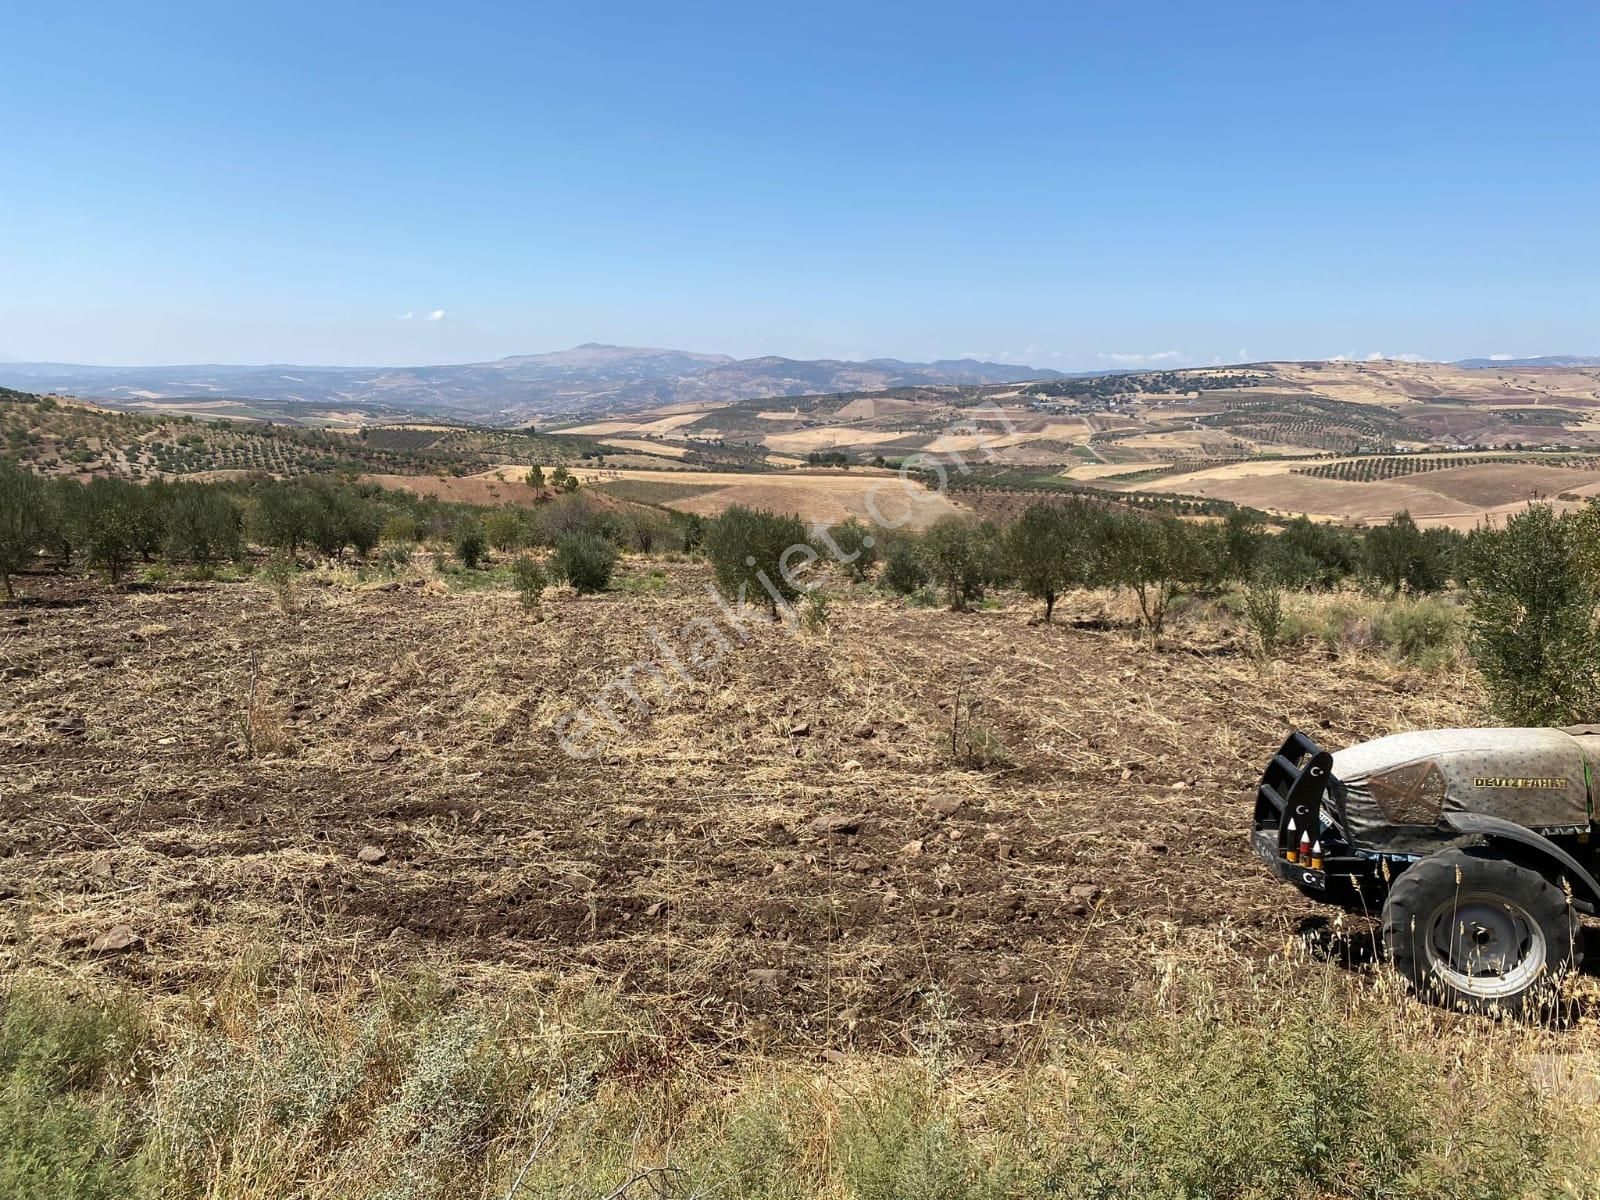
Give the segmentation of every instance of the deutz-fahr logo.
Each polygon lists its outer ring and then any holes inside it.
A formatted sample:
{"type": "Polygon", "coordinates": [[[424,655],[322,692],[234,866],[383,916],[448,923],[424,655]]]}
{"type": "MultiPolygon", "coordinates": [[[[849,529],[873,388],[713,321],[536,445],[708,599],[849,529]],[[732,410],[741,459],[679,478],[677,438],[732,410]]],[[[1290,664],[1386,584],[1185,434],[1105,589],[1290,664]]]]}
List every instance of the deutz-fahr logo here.
{"type": "Polygon", "coordinates": [[[1568,788],[1567,778],[1551,777],[1478,777],[1475,781],[1476,786],[1482,788],[1556,790],[1568,788]]]}

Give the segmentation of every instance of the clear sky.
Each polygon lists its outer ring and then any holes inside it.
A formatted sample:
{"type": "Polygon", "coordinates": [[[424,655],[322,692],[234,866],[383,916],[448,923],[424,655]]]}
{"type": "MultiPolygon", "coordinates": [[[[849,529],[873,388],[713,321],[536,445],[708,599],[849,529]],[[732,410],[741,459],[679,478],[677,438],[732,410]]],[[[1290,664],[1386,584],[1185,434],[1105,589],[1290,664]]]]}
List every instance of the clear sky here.
{"type": "Polygon", "coordinates": [[[1067,369],[1275,357],[1600,353],[1600,7],[1592,3],[1211,3],[621,4],[341,3],[307,4],[14,4],[0,22],[0,355],[106,363],[198,362],[403,363],[471,361],[600,341],[755,355],[932,358],[967,354],[1067,369]]]}

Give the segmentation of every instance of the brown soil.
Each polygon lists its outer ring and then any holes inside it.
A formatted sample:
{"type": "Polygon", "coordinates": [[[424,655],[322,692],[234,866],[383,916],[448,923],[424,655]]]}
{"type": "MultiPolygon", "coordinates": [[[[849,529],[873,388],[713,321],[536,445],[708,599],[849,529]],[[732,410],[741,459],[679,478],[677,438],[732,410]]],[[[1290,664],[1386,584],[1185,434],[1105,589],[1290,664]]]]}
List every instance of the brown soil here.
{"type": "Polygon", "coordinates": [[[658,659],[652,628],[681,651],[684,622],[717,615],[702,566],[630,562],[631,588],[664,569],[666,591],[585,599],[553,592],[538,622],[505,593],[446,593],[435,582],[378,590],[303,584],[292,615],[252,584],[211,584],[117,593],[89,581],[22,579],[29,603],[0,615],[0,972],[27,966],[68,977],[101,972],[162,992],[191,988],[265,954],[325,979],[439,966],[479,989],[558,973],[587,974],[648,1001],[682,1033],[724,1045],[842,1042],[891,1046],[933,990],[949,997],[974,1045],[998,1052],[1051,1015],[1114,1014],[1158,948],[1213,962],[1219,981],[1266,964],[1312,905],[1266,878],[1245,845],[1252,779],[1292,724],[1339,744],[1403,728],[1473,719],[1469,701],[1433,679],[1362,658],[1257,668],[1228,634],[1179,629],[1172,649],[1152,653],[1094,598],[1081,598],[1051,627],[1024,606],[960,616],[864,596],[836,603],[826,632],[798,633],[757,621],[721,662],[641,716],[620,700],[622,731],[585,762],[557,748],[554,724],[636,659],[658,659]],[[952,710],[964,714],[994,762],[953,761],[952,710]],[[87,941],[124,922],[143,940],[121,956],[91,955],[87,941]]]}

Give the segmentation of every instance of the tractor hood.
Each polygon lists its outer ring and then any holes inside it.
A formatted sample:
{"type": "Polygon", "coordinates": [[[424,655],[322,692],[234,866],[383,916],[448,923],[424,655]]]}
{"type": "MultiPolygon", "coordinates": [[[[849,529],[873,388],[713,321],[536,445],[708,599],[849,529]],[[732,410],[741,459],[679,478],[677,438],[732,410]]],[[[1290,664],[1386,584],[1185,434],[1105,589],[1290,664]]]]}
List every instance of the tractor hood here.
{"type": "Polygon", "coordinates": [[[1438,843],[1438,832],[1448,812],[1472,812],[1498,817],[1532,829],[1550,832],[1587,832],[1590,819],[1589,764],[1600,756],[1600,726],[1582,726],[1569,729],[1537,728],[1446,729],[1399,734],[1351,746],[1332,755],[1333,792],[1343,806],[1345,831],[1356,845],[1380,850],[1422,852],[1438,843]]]}

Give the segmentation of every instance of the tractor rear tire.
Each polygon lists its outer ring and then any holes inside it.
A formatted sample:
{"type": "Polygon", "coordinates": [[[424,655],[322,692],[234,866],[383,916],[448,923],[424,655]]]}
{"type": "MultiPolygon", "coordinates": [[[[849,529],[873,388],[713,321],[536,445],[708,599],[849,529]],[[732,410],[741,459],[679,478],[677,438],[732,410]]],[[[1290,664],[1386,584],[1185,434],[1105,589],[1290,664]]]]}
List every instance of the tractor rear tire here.
{"type": "Polygon", "coordinates": [[[1404,870],[1391,886],[1382,914],[1383,939],[1393,967],[1426,999],[1461,1011],[1534,1017],[1555,1012],[1561,981],[1582,959],[1582,938],[1578,917],[1563,889],[1536,871],[1504,859],[1463,850],[1448,850],[1426,857],[1404,870]]]}

